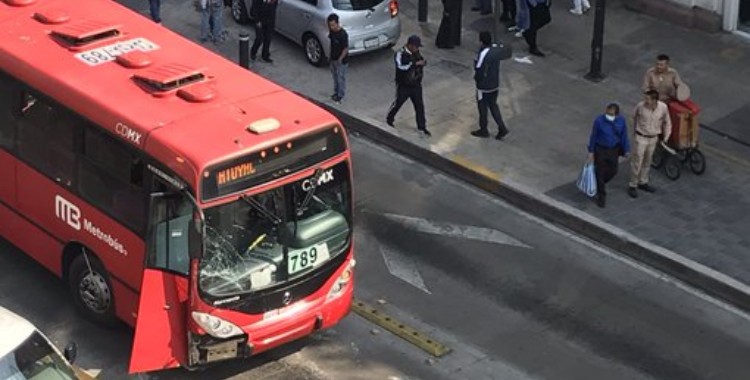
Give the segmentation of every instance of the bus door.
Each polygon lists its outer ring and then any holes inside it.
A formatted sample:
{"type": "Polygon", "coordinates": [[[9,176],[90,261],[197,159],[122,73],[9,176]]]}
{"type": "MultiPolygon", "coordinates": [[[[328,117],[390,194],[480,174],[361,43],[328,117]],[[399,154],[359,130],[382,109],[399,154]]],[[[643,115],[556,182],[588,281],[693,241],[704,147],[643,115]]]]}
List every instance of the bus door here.
{"type": "Polygon", "coordinates": [[[138,313],[129,369],[131,374],[187,365],[187,322],[188,314],[190,258],[189,251],[195,243],[197,231],[193,221],[194,209],[191,202],[184,192],[156,192],[151,195],[149,214],[149,228],[145,266],[141,287],[138,313]]]}

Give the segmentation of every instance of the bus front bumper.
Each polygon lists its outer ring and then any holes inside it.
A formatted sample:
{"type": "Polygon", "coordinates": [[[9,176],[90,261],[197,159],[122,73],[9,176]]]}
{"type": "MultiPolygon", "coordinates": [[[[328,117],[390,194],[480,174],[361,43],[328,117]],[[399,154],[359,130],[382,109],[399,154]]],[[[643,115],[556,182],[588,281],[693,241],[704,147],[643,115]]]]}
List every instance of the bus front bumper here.
{"type": "Polygon", "coordinates": [[[209,335],[201,335],[189,332],[189,368],[201,367],[211,363],[238,358],[246,358],[309,335],[316,331],[328,328],[338,323],[350,311],[352,289],[350,284],[343,296],[326,303],[322,309],[308,311],[292,318],[280,318],[283,322],[274,324],[269,328],[256,332],[255,336],[251,338],[248,333],[230,338],[222,339],[216,338],[209,335]]]}

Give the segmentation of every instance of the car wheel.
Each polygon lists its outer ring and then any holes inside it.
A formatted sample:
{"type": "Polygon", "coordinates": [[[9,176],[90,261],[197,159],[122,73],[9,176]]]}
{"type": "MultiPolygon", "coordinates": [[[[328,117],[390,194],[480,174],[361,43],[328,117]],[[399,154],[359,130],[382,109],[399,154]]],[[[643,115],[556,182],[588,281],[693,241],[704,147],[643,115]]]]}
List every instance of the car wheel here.
{"type": "Polygon", "coordinates": [[[326,59],[322,44],[320,42],[312,33],[306,33],[303,38],[303,46],[305,50],[306,56],[309,62],[315,66],[322,66],[325,62],[326,59]]]}
{"type": "Polygon", "coordinates": [[[241,24],[245,24],[249,23],[249,17],[247,11],[246,5],[244,0],[231,0],[231,13],[232,17],[236,22],[241,24]]]}
{"type": "Polygon", "coordinates": [[[116,326],[117,318],[115,314],[115,303],[110,280],[106,271],[101,263],[92,255],[88,255],[88,265],[85,255],[80,255],[73,260],[68,270],[69,287],[76,305],[81,312],[89,319],[99,324],[110,327],[116,326]]]}

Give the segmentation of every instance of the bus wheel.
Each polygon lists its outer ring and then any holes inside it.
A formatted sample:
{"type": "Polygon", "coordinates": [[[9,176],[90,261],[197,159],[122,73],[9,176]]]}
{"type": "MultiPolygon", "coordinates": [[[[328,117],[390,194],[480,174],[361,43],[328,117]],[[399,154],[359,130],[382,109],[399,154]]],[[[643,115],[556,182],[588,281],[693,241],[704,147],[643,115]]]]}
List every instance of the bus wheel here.
{"type": "Polygon", "coordinates": [[[99,324],[109,327],[115,327],[117,320],[115,313],[115,306],[111,283],[110,282],[106,271],[101,263],[92,255],[88,255],[88,264],[85,255],[80,255],[73,260],[70,266],[68,274],[69,286],[75,303],[79,310],[89,319],[99,324]]]}

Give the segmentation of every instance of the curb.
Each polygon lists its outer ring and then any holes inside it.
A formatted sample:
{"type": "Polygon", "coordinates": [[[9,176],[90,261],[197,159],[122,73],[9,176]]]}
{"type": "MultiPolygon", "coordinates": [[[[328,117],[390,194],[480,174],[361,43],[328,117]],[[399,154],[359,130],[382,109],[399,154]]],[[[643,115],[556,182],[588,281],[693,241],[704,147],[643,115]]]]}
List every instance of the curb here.
{"type": "Polygon", "coordinates": [[[597,242],[617,252],[690,285],[712,296],[722,300],[742,310],[750,311],[750,286],[697,262],[691,260],[660,246],[653,244],[577,209],[532,190],[506,180],[501,180],[497,174],[480,170],[457,157],[449,158],[401,138],[394,134],[329,105],[299,94],[335,115],[342,122],[346,129],[374,142],[388,147],[396,152],[499,197],[515,207],[528,213],[556,224],[586,238],[597,242]]]}

